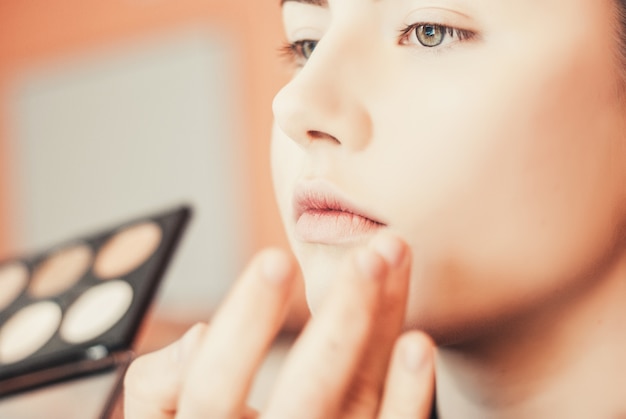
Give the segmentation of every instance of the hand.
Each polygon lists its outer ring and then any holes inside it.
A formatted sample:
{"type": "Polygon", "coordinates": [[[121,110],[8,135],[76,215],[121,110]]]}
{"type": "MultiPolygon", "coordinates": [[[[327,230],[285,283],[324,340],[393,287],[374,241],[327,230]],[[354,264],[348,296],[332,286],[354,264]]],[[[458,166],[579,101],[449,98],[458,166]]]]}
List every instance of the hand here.
{"type": "Polygon", "coordinates": [[[433,348],[430,339],[420,332],[408,332],[400,336],[405,311],[410,265],[410,252],[406,245],[394,237],[379,235],[365,247],[358,249],[346,261],[320,311],[309,323],[290,352],[265,410],[259,413],[247,407],[245,403],[253,378],[285,316],[296,274],[295,262],[279,250],[265,250],[255,257],[234,287],[210,325],[199,324],[190,329],[179,341],[159,351],[137,358],[130,367],[125,380],[125,419],[171,419],[226,418],[230,419],[267,418],[335,418],[428,419],[432,401],[434,381],[433,348]]]}

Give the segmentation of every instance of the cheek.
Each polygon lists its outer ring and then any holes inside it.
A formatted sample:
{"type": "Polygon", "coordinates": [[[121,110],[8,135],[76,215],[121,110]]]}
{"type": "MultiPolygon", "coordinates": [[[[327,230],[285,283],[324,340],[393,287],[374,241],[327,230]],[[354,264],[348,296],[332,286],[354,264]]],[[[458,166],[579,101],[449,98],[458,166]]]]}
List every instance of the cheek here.
{"type": "MultiPolygon", "coordinates": [[[[442,64],[433,72],[406,62],[385,62],[361,92],[376,99],[367,104],[374,128],[371,144],[360,153],[335,155],[335,179],[354,197],[389,220],[390,228],[410,242],[415,260],[407,320],[441,340],[482,329],[486,324],[520,314],[562,296],[562,290],[582,288],[615,244],[616,233],[624,217],[619,211],[618,199],[624,200],[626,153],[615,153],[622,131],[611,69],[609,52],[592,48],[600,40],[578,39],[565,33],[561,39],[518,40],[520,44],[499,46],[480,57],[466,57],[461,65],[442,64]]],[[[272,167],[278,204],[285,221],[291,216],[290,193],[299,174],[307,167],[305,152],[275,127],[272,145],[272,167]]],[[[289,222],[285,222],[288,236],[306,275],[308,299],[314,311],[345,254],[341,251],[295,243],[289,222]]]]}
{"type": "Polygon", "coordinates": [[[465,67],[464,73],[446,74],[421,86],[419,92],[423,100],[397,92],[408,112],[393,115],[379,108],[390,140],[371,153],[378,159],[385,158],[385,178],[404,179],[404,184],[392,189],[380,189],[377,201],[388,202],[398,229],[412,244],[424,264],[415,274],[410,306],[411,320],[423,326],[448,318],[483,324],[489,316],[511,312],[551,298],[564,288],[581,286],[615,245],[615,232],[620,224],[619,200],[623,194],[623,174],[624,156],[616,158],[614,151],[622,130],[609,66],[598,66],[597,62],[609,62],[608,55],[593,57],[574,48],[558,48],[556,54],[547,47],[544,57],[535,50],[516,49],[514,55],[497,54],[491,61],[487,56],[477,68],[465,67]]]}
{"type": "Polygon", "coordinates": [[[304,154],[301,148],[297,146],[295,142],[289,139],[278,127],[275,122],[272,129],[271,150],[271,161],[272,177],[274,188],[274,192],[284,225],[287,218],[291,216],[290,208],[291,190],[293,190],[294,185],[297,175],[302,169],[302,163],[304,154]]]}

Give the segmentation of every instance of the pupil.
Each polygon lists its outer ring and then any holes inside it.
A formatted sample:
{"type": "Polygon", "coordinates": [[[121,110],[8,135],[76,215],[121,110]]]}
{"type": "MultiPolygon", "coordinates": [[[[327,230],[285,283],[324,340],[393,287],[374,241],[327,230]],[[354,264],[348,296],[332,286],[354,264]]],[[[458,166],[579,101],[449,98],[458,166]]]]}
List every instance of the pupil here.
{"type": "Polygon", "coordinates": [[[417,39],[423,46],[430,47],[434,47],[439,45],[443,42],[445,35],[443,27],[436,25],[421,25],[416,28],[416,33],[417,39]]]}

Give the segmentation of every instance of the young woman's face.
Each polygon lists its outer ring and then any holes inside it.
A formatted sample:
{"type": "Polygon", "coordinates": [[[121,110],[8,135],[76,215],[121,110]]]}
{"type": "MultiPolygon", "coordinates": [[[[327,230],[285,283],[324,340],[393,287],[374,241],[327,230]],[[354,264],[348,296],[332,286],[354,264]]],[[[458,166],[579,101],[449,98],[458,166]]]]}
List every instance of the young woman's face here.
{"type": "Polygon", "coordinates": [[[613,0],[328,0],[290,1],[282,4],[287,39],[298,67],[291,81],[277,94],[274,102],[273,167],[276,192],[287,233],[304,272],[309,302],[314,312],[347,252],[380,229],[388,229],[406,240],[415,253],[407,325],[426,329],[441,343],[456,343],[504,320],[519,318],[577,293],[607,262],[625,223],[626,148],[623,104],[619,94],[617,38],[613,0]]]}

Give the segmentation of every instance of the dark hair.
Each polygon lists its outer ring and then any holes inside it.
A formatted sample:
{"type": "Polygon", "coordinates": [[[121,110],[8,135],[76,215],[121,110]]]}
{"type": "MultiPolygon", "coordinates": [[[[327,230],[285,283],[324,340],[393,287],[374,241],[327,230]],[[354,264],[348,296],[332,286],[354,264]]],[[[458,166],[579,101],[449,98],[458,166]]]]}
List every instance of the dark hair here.
{"type": "Polygon", "coordinates": [[[626,85],[626,0],[616,0],[616,15],[615,28],[618,46],[617,56],[620,73],[624,85],[626,85]]]}

